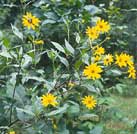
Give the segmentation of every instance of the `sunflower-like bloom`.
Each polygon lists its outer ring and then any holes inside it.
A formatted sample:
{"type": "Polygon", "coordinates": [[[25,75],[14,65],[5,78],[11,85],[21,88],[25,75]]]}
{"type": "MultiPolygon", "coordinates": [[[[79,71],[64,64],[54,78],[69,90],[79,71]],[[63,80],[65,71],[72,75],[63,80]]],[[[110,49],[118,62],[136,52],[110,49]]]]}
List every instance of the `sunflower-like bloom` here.
{"type": "Polygon", "coordinates": [[[93,109],[96,105],[97,103],[93,96],[86,96],[82,98],[82,103],[89,109],[93,109]]]}
{"type": "Polygon", "coordinates": [[[125,53],[121,53],[120,55],[116,55],[116,62],[115,63],[120,67],[127,67],[128,65],[131,66],[133,65],[132,56],[129,55],[125,53]]]}
{"type": "Polygon", "coordinates": [[[95,63],[93,63],[88,66],[86,66],[83,72],[84,76],[85,76],[90,79],[90,78],[94,80],[97,79],[98,79],[102,76],[99,74],[103,71],[100,66],[99,66],[95,63]]]}
{"type": "Polygon", "coordinates": [[[127,55],[129,54],[124,53],[123,56],[125,60],[125,62],[128,64],[126,65],[133,66],[133,63],[134,65],[132,58],[133,60],[133,56],[127,55]]]}
{"type": "Polygon", "coordinates": [[[53,95],[49,93],[45,95],[44,94],[41,98],[41,101],[42,105],[46,107],[50,105],[54,106],[54,107],[58,104],[56,100],[57,97],[56,97],[53,95]]]}
{"type": "Polygon", "coordinates": [[[43,45],[44,43],[44,41],[42,40],[34,40],[33,43],[37,45],[43,45]]]}
{"type": "Polygon", "coordinates": [[[104,60],[105,61],[103,61],[105,66],[111,65],[113,61],[113,57],[112,54],[107,54],[106,56],[105,54],[104,60]]]}
{"type": "Polygon", "coordinates": [[[128,75],[129,78],[136,79],[136,71],[134,66],[130,66],[127,72],[129,73],[129,77],[128,75]]]}
{"type": "Polygon", "coordinates": [[[106,21],[99,19],[96,24],[97,30],[102,33],[108,32],[110,29],[110,24],[106,21]]]}
{"type": "Polygon", "coordinates": [[[23,26],[28,27],[28,29],[32,28],[33,30],[38,26],[39,26],[40,21],[37,17],[33,15],[29,12],[27,12],[24,16],[23,14],[22,22],[23,26]]]}
{"type": "Polygon", "coordinates": [[[95,55],[99,55],[99,56],[104,54],[105,53],[105,49],[103,47],[99,47],[98,45],[94,47],[93,50],[93,54],[95,55]]]}
{"type": "Polygon", "coordinates": [[[87,27],[86,32],[87,35],[92,41],[98,38],[99,37],[99,33],[96,27],[87,27]]]}
{"type": "Polygon", "coordinates": [[[9,134],[15,134],[15,131],[10,131],[9,134]]]}

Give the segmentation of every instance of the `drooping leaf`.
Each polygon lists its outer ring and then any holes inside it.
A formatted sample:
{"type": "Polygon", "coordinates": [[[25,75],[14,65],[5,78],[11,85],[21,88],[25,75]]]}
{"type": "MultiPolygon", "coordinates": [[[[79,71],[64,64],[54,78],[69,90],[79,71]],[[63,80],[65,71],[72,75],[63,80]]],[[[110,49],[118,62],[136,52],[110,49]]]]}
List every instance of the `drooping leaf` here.
{"type": "Polygon", "coordinates": [[[65,50],[64,49],[59,43],[55,42],[51,42],[54,46],[54,47],[60,51],[61,52],[65,53],[65,50]]]}
{"type": "Polygon", "coordinates": [[[66,48],[70,53],[74,55],[75,50],[74,49],[66,39],[65,40],[65,44],[66,48]]]}
{"type": "Polygon", "coordinates": [[[22,40],[23,40],[23,35],[16,26],[15,26],[11,24],[12,30],[14,34],[22,40]]]}
{"type": "Polygon", "coordinates": [[[61,62],[67,67],[69,66],[69,64],[66,58],[59,56],[58,56],[61,62]]]}

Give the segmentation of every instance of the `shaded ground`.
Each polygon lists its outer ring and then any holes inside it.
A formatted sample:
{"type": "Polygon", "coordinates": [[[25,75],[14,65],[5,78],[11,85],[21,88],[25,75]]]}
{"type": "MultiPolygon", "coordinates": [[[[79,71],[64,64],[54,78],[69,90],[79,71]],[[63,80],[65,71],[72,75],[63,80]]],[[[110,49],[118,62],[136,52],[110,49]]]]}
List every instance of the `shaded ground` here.
{"type": "Polygon", "coordinates": [[[135,123],[137,119],[137,98],[133,97],[127,98],[129,97],[113,96],[111,97],[115,100],[114,104],[114,107],[112,111],[116,111],[112,113],[111,110],[109,115],[108,113],[108,118],[105,123],[106,129],[104,133],[105,134],[134,134],[133,130],[135,123]]]}

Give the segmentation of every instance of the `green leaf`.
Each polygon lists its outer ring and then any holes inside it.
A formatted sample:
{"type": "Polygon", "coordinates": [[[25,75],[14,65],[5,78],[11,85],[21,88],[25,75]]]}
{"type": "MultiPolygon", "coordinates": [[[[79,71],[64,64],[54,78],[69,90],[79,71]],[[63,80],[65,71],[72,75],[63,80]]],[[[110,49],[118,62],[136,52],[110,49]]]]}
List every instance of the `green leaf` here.
{"type": "Polygon", "coordinates": [[[32,116],[35,116],[35,114],[31,111],[27,109],[24,109],[16,107],[16,110],[22,112],[23,112],[32,116]]]}
{"type": "Polygon", "coordinates": [[[31,107],[32,106],[26,105],[24,108],[20,108],[16,107],[16,110],[18,119],[24,122],[24,121],[28,121],[34,118],[35,114],[32,112],[31,107]]]}
{"type": "Polygon", "coordinates": [[[12,57],[9,52],[8,53],[5,49],[4,51],[0,52],[0,56],[2,56],[6,58],[11,58],[12,60],[12,57]]]}
{"type": "Polygon", "coordinates": [[[11,24],[12,30],[14,34],[22,40],[23,40],[23,34],[19,31],[17,27],[16,27],[11,24]]]}
{"type": "Polygon", "coordinates": [[[62,118],[59,122],[58,127],[58,131],[59,129],[58,134],[70,134],[69,131],[66,126],[66,121],[62,118]]]}
{"type": "Polygon", "coordinates": [[[116,88],[119,93],[122,94],[124,89],[125,89],[126,85],[122,84],[116,84],[116,88]]]}
{"type": "Polygon", "coordinates": [[[43,21],[42,24],[43,25],[49,24],[53,24],[57,22],[54,20],[47,19],[43,21]]]}
{"type": "Polygon", "coordinates": [[[79,104],[73,101],[68,101],[70,104],[70,106],[69,106],[67,111],[70,116],[77,115],[80,111],[80,109],[79,104]]]}
{"type": "Polygon", "coordinates": [[[4,32],[0,31],[0,40],[4,39],[3,38],[3,33],[4,32]]]}
{"type": "Polygon", "coordinates": [[[23,56],[23,59],[21,65],[23,68],[28,68],[32,63],[32,57],[26,54],[23,56]]]}
{"type": "Polygon", "coordinates": [[[26,76],[24,77],[23,77],[22,81],[23,83],[28,81],[29,80],[34,80],[40,82],[46,82],[45,79],[41,78],[43,77],[31,76],[26,76]]]}
{"type": "Polygon", "coordinates": [[[81,85],[81,86],[86,88],[88,91],[100,94],[100,91],[97,87],[93,86],[93,82],[90,80],[86,80],[82,82],[81,85]]]}
{"type": "Polygon", "coordinates": [[[74,49],[65,38],[65,44],[66,48],[70,53],[74,55],[75,50],[74,49]]]}
{"type": "Polygon", "coordinates": [[[88,65],[89,65],[89,56],[86,52],[83,56],[82,54],[82,62],[88,65]]]}
{"type": "Polygon", "coordinates": [[[64,106],[63,107],[59,107],[58,109],[51,112],[45,115],[47,116],[50,117],[48,116],[53,116],[64,113],[68,110],[66,109],[70,106],[68,104],[64,104],[64,106]]]}
{"type": "Polygon", "coordinates": [[[59,56],[58,56],[61,62],[67,67],[69,66],[69,64],[66,58],[59,56]]]}
{"type": "Polygon", "coordinates": [[[103,134],[103,126],[102,125],[99,125],[95,126],[96,127],[92,130],[91,130],[89,134],[103,134]]]}
{"type": "Polygon", "coordinates": [[[94,5],[87,5],[83,8],[92,14],[93,15],[101,11],[99,8],[94,5]]]}
{"type": "Polygon", "coordinates": [[[112,72],[113,75],[115,76],[119,76],[123,73],[119,70],[114,69],[109,71],[112,72]]]}
{"type": "Polygon", "coordinates": [[[88,120],[95,121],[99,121],[99,116],[95,114],[85,114],[83,115],[78,118],[82,121],[88,120]]]}
{"type": "MultiPolygon", "coordinates": [[[[24,87],[20,84],[20,85],[15,88],[15,92],[14,99],[18,101],[18,103],[22,104],[23,106],[24,102],[23,102],[25,99],[26,92],[24,87]]],[[[7,85],[7,91],[6,92],[8,97],[13,98],[14,86],[9,83],[7,85]]]]}
{"type": "Polygon", "coordinates": [[[65,50],[64,49],[59,43],[55,42],[51,42],[55,47],[57,49],[61,52],[65,53],[65,50]]]}
{"type": "Polygon", "coordinates": [[[79,33],[76,33],[76,42],[79,43],[80,43],[80,38],[79,33]]]}

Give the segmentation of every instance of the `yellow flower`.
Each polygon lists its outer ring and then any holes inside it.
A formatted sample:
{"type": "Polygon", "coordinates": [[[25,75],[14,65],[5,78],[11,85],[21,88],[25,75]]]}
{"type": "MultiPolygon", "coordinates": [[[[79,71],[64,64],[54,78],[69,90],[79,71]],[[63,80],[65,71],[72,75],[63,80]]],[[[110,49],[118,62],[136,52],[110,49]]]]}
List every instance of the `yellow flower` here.
{"type": "Polygon", "coordinates": [[[89,109],[93,109],[96,105],[97,103],[93,96],[88,96],[90,95],[83,97],[82,99],[82,103],[89,109]]]}
{"type": "Polygon", "coordinates": [[[74,82],[70,82],[69,81],[68,86],[71,87],[75,86],[75,83],[74,82]]]}
{"type": "Polygon", "coordinates": [[[128,75],[129,78],[136,79],[136,71],[134,66],[130,66],[128,70],[129,76],[128,75]]]}
{"type": "Polygon", "coordinates": [[[104,65],[109,66],[107,65],[111,65],[113,61],[113,57],[112,54],[107,54],[106,56],[105,54],[104,61],[104,65]]]}
{"type": "Polygon", "coordinates": [[[109,23],[103,20],[99,19],[96,24],[96,26],[99,32],[104,33],[104,32],[108,32],[110,30],[110,26],[109,23]]]}
{"type": "Polygon", "coordinates": [[[96,55],[103,55],[105,53],[105,49],[103,47],[99,47],[98,45],[94,47],[93,50],[93,54],[96,55]]]}
{"type": "Polygon", "coordinates": [[[15,134],[15,131],[10,131],[9,134],[15,134]]]}
{"type": "Polygon", "coordinates": [[[97,61],[101,60],[101,56],[98,55],[94,57],[94,62],[99,62],[97,61]]]}
{"type": "Polygon", "coordinates": [[[85,76],[90,79],[90,78],[94,80],[100,78],[101,77],[100,73],[103,71],[100,66],[99,66],[95,63],[93,63],[88,66],[86,66],[83,72],[84,76],[85,76]]]}
{"type": "Polygon", "coordinates": [[[56,120],[52,119],[52,124],[54,129],[57,129],[57,125],[56,120]]]}
{"type": "Polygon", "coordinates": [[[34,16],[29,12],[27,12],[25,16],[24,14],[22,20],[23,26],[28,27],[28,29],[32,28],[33,30],[37,27],[35,26],[39,26],[40,20],[35,16],[34,16]]]}
{"type": "Polygon", "coordinates": [[[42,96],[41,98],[41,102],[43,106],[48,107],[46,106],[51,105],[55,107],[58,103],[57,104],[56,98],[58,98],[53,95],[49,93],[47,94],[42,96]]]}
{"type": "Polygon", "coordinates": [[[87,27],[86,32],[87,35],[92,41],[98,38],[99,36],[99,34],[96,27],[87,27]]]}
{"type": "Polygon", "coordinates": [[[57,125],[55,124],[53,124],[53,128],[56,129],[57,129],[57,125]]]}
{"type": "Polygon", "coordinates": [[[37,45],[43,45],[44,43],[44,41],[42,40],[34,40],[33,43],[37,45]]]}
{"type": "Polygon", "coordinates": [[[132,60],[133,58],[133,56],[131,56],[125,53],[124,55],[123,53],[123,56],[125,60],[125,62],[128,64],[126,65],[133,66],[133,64],[134,64],[132,60]]]}
{"type": "Polygon", "coordinates": [[[133,65],[132,56],[129,55],[125,53],[121,53],[120,55],[116,55],[116,62],[115,63],[120,67],[127,67],[127,65],[132,66],[133,65]]]}

